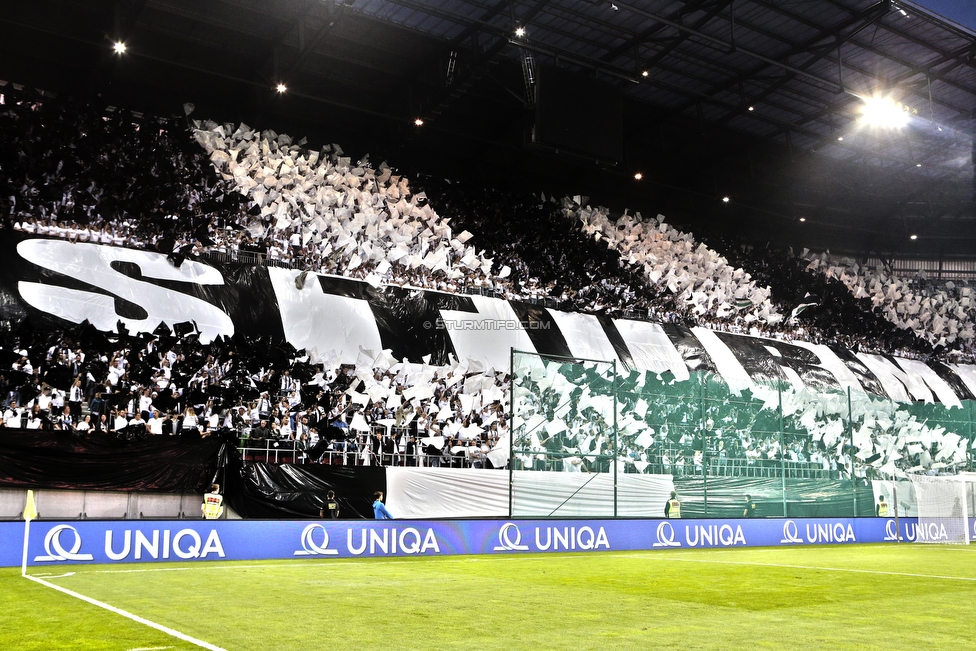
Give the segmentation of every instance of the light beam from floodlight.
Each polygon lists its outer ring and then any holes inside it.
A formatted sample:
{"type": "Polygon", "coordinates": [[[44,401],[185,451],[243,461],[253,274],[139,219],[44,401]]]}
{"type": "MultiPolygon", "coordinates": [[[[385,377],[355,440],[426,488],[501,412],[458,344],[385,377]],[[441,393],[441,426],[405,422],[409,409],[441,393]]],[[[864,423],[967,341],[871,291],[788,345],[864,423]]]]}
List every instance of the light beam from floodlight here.
{"type": "Polygon", "coordinates": [[[865,125],[886,129],[901,129],[908,125],[909,117],[908,109],[902,104],[886,97],[873,96],[864,98],[861,110],[861,120],[865,125]]]}

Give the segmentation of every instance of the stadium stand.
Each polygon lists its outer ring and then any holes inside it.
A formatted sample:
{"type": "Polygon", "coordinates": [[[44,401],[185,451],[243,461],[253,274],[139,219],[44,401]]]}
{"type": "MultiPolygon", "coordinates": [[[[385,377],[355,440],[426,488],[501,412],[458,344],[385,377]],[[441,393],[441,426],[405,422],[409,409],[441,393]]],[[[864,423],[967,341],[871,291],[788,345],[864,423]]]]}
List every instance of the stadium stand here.
{"type": "MultiPolygon", "coordinates": [[[[3,187],[5,226],[28,235],[164,252],[177,267],[189,256],[218,256],[244,264],[279,266],[364,280],[371,286],[398,285],[455,293],[477,292],[583,312],[625,316],[793,340],[840,344],[916,358],[957,343],[956,354],[971,355],[971,331],[961,291],[958,300],[904,298],[897,305],[937,305],[951,339],[934,330],[922,341],[882,320],[875,309],[903,286],[871,280],[873,304],[869,310],[864,282],[831,266],[824,275],[810,274],[802,259],[718,243],[726,257],[658,218],[611,214],[578,198],[557,200],[425,179],[423,192],[413,192],[408,181],[384,163],[374,170],[366,158],[354,164],[336,144],[315,152],[286,135],[240,127],[107,111],[27,94],[8,94],[0,122],[5,140],[3,187]]],[[[202,344],[194,328],[133,336],[121,330],[109,338],[84,324],[70,332],[50,334],[13,326],[4,345],[10,370],[3,379],[7,427],[72,429],[76,435],[135,437],[168,434],[202,436],[233,431],[246,455],[285,461],[393,465],[501,466],[508,459],[490,454],[506,442],[509,386],[506,370],[469,367],[464,359],[443,367],[401,363],[386,352],[363,353],[355,364],[342,364],[276,342],[238,337],[202,344]]],[[[849,451],[836,437],[783,443],[743,431],[713,451],[728,465],[785,459],[836,475],[853,472],[845,463],[849,451]]],[[[700,465],[701,450],[688,433],[671,438],[661,429],[655,439],[628,447],[629,467],[681,474],[700,465]]],[[[875,433],[861,443],[863,450],[893,449],[896,433],[875,433]]],[[[955,440],[939,461],[955,460],[967,441],[955,440]]],[[[898,465],[932,465],[916,452],[898,465]]],[[[658,414],[679,408],[664,401],[653,405],[658,414]]],[[[884,317],[898,316],[900,310],[885,304],[884,317]]],[[[913,331],[923,324],[897,323],[913,331]]]]}

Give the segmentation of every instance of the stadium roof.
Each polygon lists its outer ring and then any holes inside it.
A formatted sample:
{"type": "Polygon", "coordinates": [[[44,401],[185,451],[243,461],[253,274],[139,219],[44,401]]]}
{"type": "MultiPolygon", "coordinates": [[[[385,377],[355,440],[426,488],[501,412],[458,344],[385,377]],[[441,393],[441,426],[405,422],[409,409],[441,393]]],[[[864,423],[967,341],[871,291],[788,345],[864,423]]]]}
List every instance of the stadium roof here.
{"type": "Polygon", "coordinates": [[[348,0],[122,0],[96,3],[79,0],[25,0],[9,4],[0,20],[0,78],[70,94],[99,94],[106,103],[175,111],[183,101],[197,104],[196,116],[248,121],[323,142],[335,140],[357,155],[367,152],[418,169],[494,182],[503,179],[550,192],[587,193],[611,207],[659,211],[678,221],[796,245],[880,253],[965,254],[976,244],[976,208],[973,201],[973,112],[976,107],[976,33],[915,3],[866,0],[348,0]],[[615,163],[526,146],[534,98],[534,69],[549,64],[606,82],[622,92],[623,157],[615,163]],[[904,128],[866,127],[860,117],[865,97],[888,97],[909,121],[904,128]],[[111,51],[116,40],[127,44],[124,55],[111,51]]]}

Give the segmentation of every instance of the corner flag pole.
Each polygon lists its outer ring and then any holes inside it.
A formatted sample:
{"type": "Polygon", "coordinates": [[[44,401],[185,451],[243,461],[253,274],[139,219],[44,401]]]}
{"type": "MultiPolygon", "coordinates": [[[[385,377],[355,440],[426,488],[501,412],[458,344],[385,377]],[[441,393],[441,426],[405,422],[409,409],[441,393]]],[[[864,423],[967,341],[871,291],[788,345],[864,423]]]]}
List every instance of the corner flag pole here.
{"type": "Polygon", "coordinates": [[[25,522],[23,550],[22,563],[22,576],[26,576],[28,553],[29,532],[31,520],[37,518],[37,512],[35,498],[32,490],[28,490],[27,495],[27,501],[23,515],[25,522]]]}

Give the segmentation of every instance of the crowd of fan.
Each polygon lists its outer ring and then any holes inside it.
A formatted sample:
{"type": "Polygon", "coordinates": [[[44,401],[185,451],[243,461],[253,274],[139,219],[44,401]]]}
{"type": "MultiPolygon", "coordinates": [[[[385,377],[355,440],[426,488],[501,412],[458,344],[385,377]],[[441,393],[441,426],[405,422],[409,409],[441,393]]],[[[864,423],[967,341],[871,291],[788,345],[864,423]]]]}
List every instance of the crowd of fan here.
{"type": "Polygon", "coordinates": [[[887,269],[862,266],[851,260],[834,258],[828,254],[811,254],[800,259],[809,260],[806,269],[824,278],[827,282],[836,280],[843,284],[855,298],[863,300],[898,328],[913,333],[935,349],[952,349],[970,357],[976,352],[974,337],[974,320],[976,316],[976,306],[972,289],[964,280],[958,285],[950,281],[942,287],[934,287],[926,283],[916,283],[902,279],[887,269]]]}
{"type": "Polygon", "coordinates": [[[608,471],[616,462],[620,472],[657,472],[700,475],[706,461],[712,474],[774,475],[787,464],[787,474],[796,477],[866,478],[903,477],[907,472],[950,473],[967,466],[970,441],[936,422],[931,411],[920,419],[909,406],[889,401],[875,401],[862,394],[851,396],[808,395],[793,391],[782,393],[761,386],[738,394],[713,384],[704,400],[695,381],[677,382],[650,372],[633,372],[613,382],[606,369],[592,363],[562,365],[557,372],[529,359],[514,380],[519,398],[513,418],[514,467],[570,471],[608,471]]]}
{"type": "Polygon", "coordinates": [[[833,280],[837,269],[827,265],[828,274],[807,273],[797,258],[717,240],[711,248],[657,218],[624,215],[614,219],[604,209],[585,206],[585,199],[554,201],[514,192],[497,192],[431,179],[424,181],[424,192],[412,192],[408,182],[383,163],[374,170],[366,159],[354,164],[335,144],[313,152],[285,135],[211,123],[195,123],[191,130],[184,119],[137,118],[121,109],[104,114],[85,105],[13,95],[0,112],[0,131],[11,146],[0,152],[9,226],[28,233],[156,250],[182,256],[214,250],[232,257],[250,253],[259,260],[367,280],[455,292],[482,288],[507,298],[550,301],[563,309],[619,315],[647,314],[652,320],[700,325],[736,332],[847,345],[851,348],[919,357],[933,353],[932,343],[972,355],[970,297],[909,297],[904,284],[892,279],[859,280],[849,265],[840,277],[851,290],[833,280]],[[871,305],[860,299],[871,291],[871,305]],[[905,331],[887,326],[892,319],[905,331]]]}
{"type": "MultiPolygon", "coordinates": [[[[237,337],[201,345],[196,335],[105,336],[89,326],[46,338],[29,331],[5,339],[2,349],[10,366],[0,371],[0,390],[3,396],[3,427],[70,431],[77,436],[102,435],[128,439],[167,435],[206,437],[216,433],[240,437],[247,448],[287,445],[311,461],[352,453],[356,463],[377,463],[390,455],[419,457],[461,454],[483,467],[494,447],[506,448],[507,378],[504,374],[469,368],[465,362],[437,369],[423,365],[398,363],[384,352],[359,364],[330,368],[314,364],[289,346],[275,347],[264,341],[237,337]]],[[[503,466],[507,452],[494,460],[503,466]]]]}
{"type": "MultiPolygon", "coordinates": [[[[178,256],[214,251],[233,256],[244,254],[324,273],[454,292],[477,286],[510,298],[553,300],[562,309],[628,315],[638,309],[656,321],[676,321],[753,334],[806,340],[911,356],[932,354],[932,342],[972,355],[972,330],[961,291],[956,302],[914,300],[889,280],[864,283],[846,271],[814,275],[798,257],[711,239],[713,249],[657,219],[626,215],[616,218],[578,198],[556,201],[516,192],[496,192],[428,178],[419,193],[384,163],[374,170],[365,159],[355,164],[334,144],[314,152],[284,135],[231,126],[132,115],[120,110],[105,114],[81,105],[24,95],[0,109],[0,134],[9,145],[0,152],[0,194],[7,225],[23,232],[153,250],[178,256]],[[926,342],[887,320],[910,313],[913,305],[930,309],[951,307],[959,320],[951,335],[926,342]]],[[[75,336],[39,348],[19,340],[3,350],[20,350],[8,372],[4,423],[129,435],[234,431],[257,441],[295,441],[313,461],[334,450],[379,459],[424,444],[429,452],[475,448],[463,453],[482,462],[505,439],[506,377],[491,370],[469,368],[462,362],[447,370],[399,363],[381,352],[350,367],[316,368],[299,352],[272,361],[254,342],[224,340],[203,348],[193,337],[119,337],[116,346],[85,347],[75,336]]],[[[716,454],[783,455],[836,468],[843,456],[795,442],[782,451],[777,441],[755,441],[740,437],[716,448],[716,454]]],[[[635,467],[649,463],[647,444],[628,450],[635,467]]],[[[661,451],[662,467],[673,462],[661,451]]]]}
{"type": "Polygon", "coordinates": [[[843,283],[832,277],[809,272],[807,261],[790,251],[767,246],[758,247],[709,233],[705,238],[712,247],[720,251],[734,264],[749,271],[754,278],[772,288],[772,299],[781,312],[790,314],[789,318],[778,326],[764,326],[765,333],[780,339],[795,339],[825,344],[833,344],[853,351],[895,355],[912,359],[927,358],[940,353],[944,356],[950,351],[937,351],[914,331],[900,328],[889,320],[867,299],[853,294],[843,283]]]}

